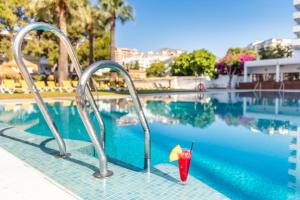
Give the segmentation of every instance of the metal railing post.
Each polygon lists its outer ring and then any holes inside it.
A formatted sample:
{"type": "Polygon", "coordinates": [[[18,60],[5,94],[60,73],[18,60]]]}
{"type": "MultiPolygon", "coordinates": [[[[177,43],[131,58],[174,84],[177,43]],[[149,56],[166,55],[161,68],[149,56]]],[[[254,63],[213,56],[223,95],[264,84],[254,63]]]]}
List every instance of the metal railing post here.
{"type": "Polygon", "coordinates": [[[150,153],[151,155],[150,148],[150,133],[148,124],[135,88],[133,82],[130,77],[126,70],[120,65],[115,62],[111,61],[98,61],[87,68],[82,75],[79,81],[77,88],[76,98],[78,106],[78,110],[86,128],[94,144],[99,157],[100,166],[99,171],[100,177],[105,177],[113,174],[107,170],[107,159],[105,154],[99,143],[99,141],[95,140],[96,131],[89,117],[88,113],[86,109],[86,102],[84,96],[87,84],[92,75],[93,74],[100,69],[108,68],[118,72],[124,79],[127,85],[134,104],[136,109],[138,113],[138,116],[144,130],[144,168],[148,171],[150,171],[150,153]]]}
{"type": "MultiPolygon", "coordinates": [[[[60,133],[58,131],[54,121],[50,115],[48,110],[36,86],[29,73],[23,60],[22,52],[21,50],[23,41],[26,35],[30,32],[34,30],[42,30],[49,31],[55,34],[63,42],[66,47],[71,60],[77,74],[80,77],[82,73],[81,67],[79,63],[74,50],[69,40],[64,33],[54,26],[46,23],[41,22],[37,22],[28,25],[22,28],[18,33],[15,38],[13,43],[13,47],[14,57],[23,77],[25,81],[32,93],[34,98],[46,121],[46,122],[55,138],[58,144],[60,151],[60,155],[63,156],[67,155],[66,150],[65,144],[60,133]]],[[[92,96],[91,91],[89,85],[87,91],[86,89],[86,94],[91,103],[92,108],[95,113],[96,118],[98,121],[100,128],[100,134],[101,136],[100,141],[104,133],[105,129],[104,124],[99,112],[98,113],[98,108],[92,96]]]]}

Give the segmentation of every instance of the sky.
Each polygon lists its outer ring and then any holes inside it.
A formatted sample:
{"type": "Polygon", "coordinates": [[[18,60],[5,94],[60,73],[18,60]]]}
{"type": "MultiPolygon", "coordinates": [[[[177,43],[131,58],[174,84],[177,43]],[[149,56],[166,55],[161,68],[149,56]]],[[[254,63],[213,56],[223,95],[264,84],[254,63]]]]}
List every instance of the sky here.
{"type": "Polygon", "coordinates": [[[245,47],[252,42],[259,40],[264,40],[272,38],[295,38],[292,29],[295,24],[292,17],[294,9],[292,0],[128,0],[128,3],[134,7],[135,13],[135,21],[124,24],[117,23],[117,36],[116,34],[117,47],[137,48],[138,50],[145,51],[156,50],[167,47],[191,51],[204,48],[214,53],[219,57],[223,56],[229,47],[245,47]]]}

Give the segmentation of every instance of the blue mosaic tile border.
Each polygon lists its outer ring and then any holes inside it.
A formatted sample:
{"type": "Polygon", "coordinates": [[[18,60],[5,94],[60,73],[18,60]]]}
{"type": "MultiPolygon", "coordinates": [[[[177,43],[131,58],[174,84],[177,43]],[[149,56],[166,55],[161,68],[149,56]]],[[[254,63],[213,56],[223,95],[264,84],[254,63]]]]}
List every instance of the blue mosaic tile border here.
{"type": "Polygon", "coordinates": [[[97,170],[98,160],[94,157],[89,155],[93,148],[90,143],[80,141],[66,140],[68,151],[72,154],[70,158],[62,159],[58,159],[53,156],[57,153],[57,145],[53,138],[48,138],[31,134],[27,132],[14,128],[4,124],[0,124],[0,146],[40,171],[75,194],[84,199],[119,199],[117,200],[128,199],[136,200],[143,199],[162,199],[160,200],[175,199],[207,199],[211,200],[216,199],[227,199],[225,196],[211,188],[205,184],[191,176],[189,177],[187,185],[183,186],[179,181],[178,169],[174,165],[165,164],[157,165],[151,169],[151,173],[147,173],[122,167],[117,162],[109,163],[108,167],[115,173],[112,177],[105,179],[97,179],[92,176],[93,172],[97,170]]]}

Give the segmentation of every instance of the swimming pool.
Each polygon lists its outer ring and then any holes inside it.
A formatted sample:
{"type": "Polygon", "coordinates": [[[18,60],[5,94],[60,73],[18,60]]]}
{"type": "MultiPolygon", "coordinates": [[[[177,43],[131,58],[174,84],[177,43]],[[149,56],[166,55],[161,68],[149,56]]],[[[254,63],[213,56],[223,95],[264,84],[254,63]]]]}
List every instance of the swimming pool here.
{"type": "MultiPolygon", "coordinates": [[[[168,153],[177,143],[186,148],[190,146],[192,141],[196,141],[191,166],[191,174],[197,178],[230,198],[237,199],[299,199],[300,171],[299,167],[300,159],[298,153],[300,136],[298,132],[300,123],[300,96],[296,93],[266,93],[230,93],[192,94],[145,96],[141,98],[147,119],[149,120],[152,139],[152,165],[163,163],[168,163],[168,153]]],[[[143,132],[135,114],[133,105],[129,98],[122,99],[103,100],[99,102],[107,130],[106,145],[106,153],[113,158],[138,167],[143,167],[143,132]]],[[[0,121],[38,135],[52,136],[35,104],[2,104],[0,108],[0,121]]],[[[54,118],[64,138],[89,141],[88,136],[78,115],[76,106],[72,100],[48,103],[51,114],[54,118]]]]}

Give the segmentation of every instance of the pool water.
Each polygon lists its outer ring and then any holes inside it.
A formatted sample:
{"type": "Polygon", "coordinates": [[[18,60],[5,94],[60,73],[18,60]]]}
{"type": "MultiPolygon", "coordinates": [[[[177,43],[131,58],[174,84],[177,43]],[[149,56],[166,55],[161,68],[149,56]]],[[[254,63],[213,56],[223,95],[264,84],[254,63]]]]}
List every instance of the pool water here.
{"type": "MultiPolygon", "coordinates": [[[[141,97],[144,110],[150,126],[152,145],[152,166],[162,163],[169,163],[168,158],[169,151],[177,144],[189,149],[191,142],[195,142],[191,164],[190,174],[232,199],[300,199],[300,157],[298,151],[300,147],[300,108],[299,93],[239,93],[184,94],[172,95],[150,96],[141,97]]],[[[144,142],[143,131],[130,98],[103,100],[99,102],[106,129],[106,152],[110,157],[140,168],[143,166],[143,153],[144,142]]],[[[0,121],[38,135],[51,136],[51,133],[39,111],[36,104],[0,104],[0,121]]],[[[64,138],[89,141],[88,136],[79,117],[75,103],[71,101],[61,101],[47,104],[51,114],[64,138]]],[[[97,131],[99,131],[95,118],[91,112],[97,131]]],[[[177,165],[176,161],[172,164],[177,165]]]]}

